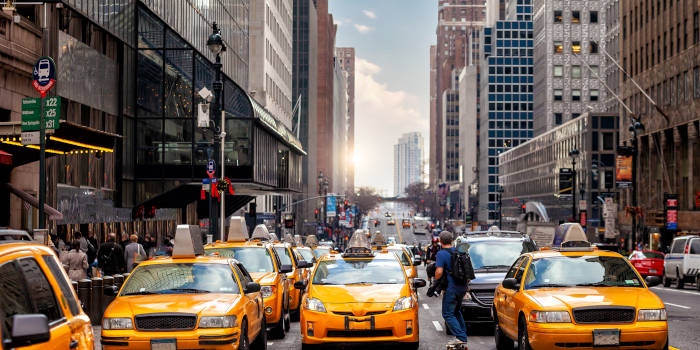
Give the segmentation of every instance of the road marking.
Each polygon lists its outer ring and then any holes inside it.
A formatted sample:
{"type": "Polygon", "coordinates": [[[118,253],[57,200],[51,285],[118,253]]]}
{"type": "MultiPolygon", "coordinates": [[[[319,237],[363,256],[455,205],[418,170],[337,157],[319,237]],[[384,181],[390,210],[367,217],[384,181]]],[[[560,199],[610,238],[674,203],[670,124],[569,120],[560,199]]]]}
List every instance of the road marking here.
{"type": "Polygon", "coordinates": [[[438,321],[432,321],[433,324],[435,328],[438,332],[442,332],[443,330],[442,326],[441,325],[438,321]]]}
{"type": "Polygon", "coordinates": [[[272,342],[267,342],[267,346],[271,346],[275,343],[272,342]]]}
{"type": "Polygon", "coordinates": [[[681,290],[673,289],[658,287],[652,287],[651,289],[659,290],[664,291],[668,291],[681,293],[695,295],[700,295],[700,293],[696,292],[681,290]]]}
{"type": "Polygon", "coordinates": [[[685,309],[689,309],[691,308],[686,306],[670,303],[666,302],[663,304],[668,305],[669,305],[685,309]]]}
{"type": "Polygon", "coordinates": [[[399,242],[397,243],[403,243],[402,236],[401,232],[400,225],[396,225],[397,230],[399,238],[399,242]]]}
{"type": "Polygon", "coordinates": [[[423,305],[422,303],[423,308],[427,310],[429,310],[429,306],[428,305],[424,303],[423,305]]]}
{"type": "Polygon", "coordinates": [[[681,350],[675,347],[669,346],[669,349],[672,350],[681,350]]]}

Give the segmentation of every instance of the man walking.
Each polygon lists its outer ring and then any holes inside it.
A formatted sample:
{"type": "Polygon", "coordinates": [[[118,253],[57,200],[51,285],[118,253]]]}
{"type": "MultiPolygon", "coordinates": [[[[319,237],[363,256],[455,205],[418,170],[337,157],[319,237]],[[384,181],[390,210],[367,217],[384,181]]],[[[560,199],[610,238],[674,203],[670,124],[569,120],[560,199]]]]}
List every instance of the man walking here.
{"type": "Polygon", "coordinates": [[[98,261],[98,265],[102,270],[104,276],[111,275],[120,274],[125,272],[125,268],[126,266],[124,258],[124,253],[121,245],[117,243],[116,233],[110,233],[108,236],[108,240],[100,246],[97,256],[98,261]]]}
{"type": "Polygon", "coordinates": [[[461,311],[462,300],[467,292],[467,282],[458,283],[452,275],[451,272],[453,264],[452,259],[453,253],[457,253],[452,245],[453,237],[452,233],[448,231],[444,231],[440,233],[439,238],[442,248],[437,254],[435,278],[438,282],[444,275],[447,279],[447,287],[443,294],[442,309],[442,315],[447,326],[452,334],[456,336],[457,340],[447,345],[461,345],[463,349],[466,349],[467,338],[466,327],[461,311]]]}

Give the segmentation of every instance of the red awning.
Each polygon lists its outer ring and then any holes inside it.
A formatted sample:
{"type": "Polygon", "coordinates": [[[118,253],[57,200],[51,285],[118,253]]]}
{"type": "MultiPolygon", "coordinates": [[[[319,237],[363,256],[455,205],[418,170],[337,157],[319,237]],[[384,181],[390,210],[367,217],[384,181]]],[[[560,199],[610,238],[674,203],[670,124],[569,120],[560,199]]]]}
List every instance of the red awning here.
{"type": "Polygon", "coordinates": [[[8,153],[1,151],[0,152],[0,165],[12,165],[12,155],[8,153]]]}

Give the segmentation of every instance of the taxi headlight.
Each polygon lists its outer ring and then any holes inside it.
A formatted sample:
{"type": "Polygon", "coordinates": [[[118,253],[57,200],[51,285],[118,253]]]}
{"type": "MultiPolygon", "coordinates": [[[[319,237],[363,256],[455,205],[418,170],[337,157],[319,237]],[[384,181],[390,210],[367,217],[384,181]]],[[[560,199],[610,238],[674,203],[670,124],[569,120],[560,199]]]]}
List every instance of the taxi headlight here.
{"type": "Polygon", "coordinates": [[[316,298],[309,297],[305,299],[304,307],[308,310],[325,313],[326,311],[325,307],[322,302],[322,301],[316,298]]]}
{"type": "Polygon", "coordinates": [[[664,307],[661,309],[640,309],[638,312],[638,316],[637,321],[667,321],[667,313],[664,307]]]}
{"type": "Polygon", "coordinates": [[[102,325],[102,329],[106,330],[127,329],[133,329],[133,324],[131,318],[103,318],[102,325]]]}
{"type": "Polygon", "coordinates": [[[409,309],[413,307],[414,306],[412,297],[401,297],[396,301],[394,306],[393,311],[400,311],[409,309]]]}
{"type": "Polygon", "coordinates": [[[275,286],[266,285],[261,287],[261,290],[263,298],[267,298],[271,296],[275,293],[275,286]]]}
{"type": "Polygon", "coordinates": [[[198,327],[201,328],[232,328],[237,326],[237,320],[235,315],[230,315],[226,316],[201,316],[198,327]]]}
{"type": "Polygon", "coordinates": [[[569,313],[566,311],[532,311],[530,315],[530,321],[537,323],[571,323],[571,319],[569,313]]]}

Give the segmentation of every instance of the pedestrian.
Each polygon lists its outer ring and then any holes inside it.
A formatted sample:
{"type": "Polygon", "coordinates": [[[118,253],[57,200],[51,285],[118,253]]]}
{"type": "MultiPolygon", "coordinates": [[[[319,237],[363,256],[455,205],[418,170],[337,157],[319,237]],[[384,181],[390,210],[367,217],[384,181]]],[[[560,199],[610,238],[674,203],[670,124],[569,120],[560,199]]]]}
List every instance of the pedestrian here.
{"type": "Polygon", "coordinates": [[[130,242],[128,233],[124,232],[123,234],[122,232],[120,244],[121,245],[123,250],[125,250],[126,247],[130,242]]]}
{"type": "Polygon", "coordinates": [[[439,242],[438,237],[433,237],[431,241],[431,244],[426,247],[425,254],[426,252],[425,260],[425,264],[426,266],[436,261],[436,257],[438,252],[440,251],[440,247],[438,243],[439,242]]]}
{"type": "Polygon", "coordinates": [[[452,247],[453,237],[452,232],[446,231],[441,231],[439,238],[442,248],[436,255],[436,263],[435,280],[440,281],[445,275],[447,278],[447,287],[444,291],[442,305],[442,315],[447,326],[452,334],[456,336],[457,340],[449,343],[449,345],[460,345],[465,349],[467,341],[466,326],[461,311],[462,301],[467,291],[467,283],[457,283],[451,273],[452,267],[452,256],[458,252],[452,247]]]}
{"type": "Polygon", "coordinates": [[[97,256],[98,263],[98,267],[102,269],[103,275],[112,275],[124,273],[126,270],[126,265],[124,257],[124,252],[121,246],[117,241],[116,234],[111,232],[108,236],[107,241],[100,246],[97,256]]]}
{"type": "Polygon", "coordinates": [[[126,266],[127,272],[131,273],[138,264],[146,259],[146,253],[142,245],[138,243],[138,236],[134,233],[130,238],[130,243],[126,247],[124,251],[124,257],[126,262],[126,266]]]}
{"type": "Polygon", "coordinates": [[[80,250],[80,240],[73,240],[70,246],[71,250],[64,254],[61,260],[62,263],[68,272],[69,278],[73,281],[78,281],[87,278],[87,270],[88,266],[87,256],[84,252],[80,250]]]}

